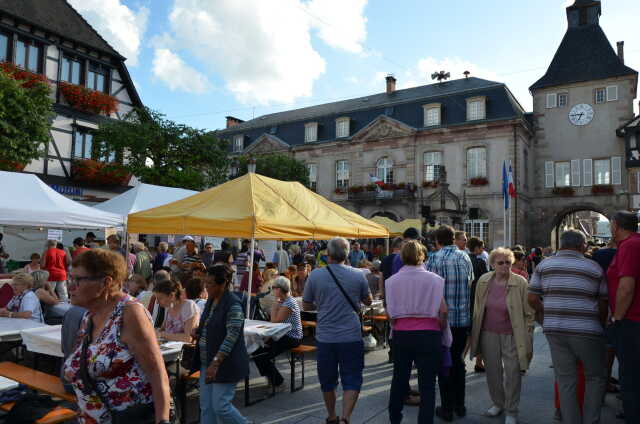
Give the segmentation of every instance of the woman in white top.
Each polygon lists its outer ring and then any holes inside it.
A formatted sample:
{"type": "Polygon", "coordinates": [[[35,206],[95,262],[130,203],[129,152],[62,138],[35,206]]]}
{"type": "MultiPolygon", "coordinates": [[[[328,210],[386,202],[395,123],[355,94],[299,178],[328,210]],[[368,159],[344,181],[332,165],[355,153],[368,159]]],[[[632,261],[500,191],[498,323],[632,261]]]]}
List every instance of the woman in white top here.
{"type": "Polygon", "coordinates": [[[32,273],[33,271],[40,270],[41,268],[40,261],[41,263],[41,258],[40,254],[36,253],[32,253],[31,257],[31,262],[24,267],[24,272],[27,273],[32,273]]]}
{"type": "Polygon", "coordinates": [[[57,295],[54,289],[48,281],[49,276],[49,272],[45,270],[36,270],[31,273],[33,280],[32,290],[40,301],[43,311],[44,319],[47,324],[54,324],[59,323],[71,306],[70,303],[61,301],[57,295]]]}
{"type": "Polygon", "coordinates": [[[6,308],[0,308],[0,316],[3,317],[29,319],[41,323],[43,322],[43,315],[39,299],[32,290],[33,284],[33,277],[26,273],[21,272],[13,275],[12,285],[14,292],[14,296],[8,303],[6,308]]]}
{"type": "Polygon", "coordinates": [[[161,327],[157,332],[158,337],[169,340],[190,343],[192,340],[191,332],[198,325],[199,319],[199,309],[194,301],[184,297],[182,286],[176,281],[169,280],[157,283],[154,287],[153,291],[160,306],[164,307],[166,312],[164,322],[161,327]]]}

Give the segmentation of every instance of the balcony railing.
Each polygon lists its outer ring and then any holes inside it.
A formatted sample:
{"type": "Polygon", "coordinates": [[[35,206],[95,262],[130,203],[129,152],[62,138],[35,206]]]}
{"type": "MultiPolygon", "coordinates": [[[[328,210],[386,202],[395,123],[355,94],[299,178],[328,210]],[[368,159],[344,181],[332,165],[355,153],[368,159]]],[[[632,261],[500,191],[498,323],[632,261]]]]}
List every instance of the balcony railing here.
{"type": "Polygon", "coordinates": [[[398,189],[394,190],[366,191],[354,192],[348,192],[348,200],[359,201],[387,201],[405,199],[414,199],[416,195],[415,191],[404,189],[398,189]]]}

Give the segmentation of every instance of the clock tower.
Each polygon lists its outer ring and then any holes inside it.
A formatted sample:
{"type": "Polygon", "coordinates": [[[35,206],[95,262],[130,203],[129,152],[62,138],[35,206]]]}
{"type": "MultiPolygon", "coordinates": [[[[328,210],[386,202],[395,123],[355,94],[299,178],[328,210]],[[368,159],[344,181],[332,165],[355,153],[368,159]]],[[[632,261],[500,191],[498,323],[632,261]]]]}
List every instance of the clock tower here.
{"type": "Polygon", "coordinates": [[[534,245],[550,246],[550,238],[570,213],[581,211],[594,211],[608,215],[615,210],[629,208],[629,175],[624,166],[625,140],[616,135],[616,130],[633,118],[633,102],[636,97],[638,73],[624,64],[624,43],[619,41],[617,54],[599,24],[602,8],[601,1],[577,0],[566,9],[568,28],[545,74],[529,88],[533,96],[533,109],[535,133],[535,185],[533,205],[529,222],[537,230],[530,235],[534,245]]]}

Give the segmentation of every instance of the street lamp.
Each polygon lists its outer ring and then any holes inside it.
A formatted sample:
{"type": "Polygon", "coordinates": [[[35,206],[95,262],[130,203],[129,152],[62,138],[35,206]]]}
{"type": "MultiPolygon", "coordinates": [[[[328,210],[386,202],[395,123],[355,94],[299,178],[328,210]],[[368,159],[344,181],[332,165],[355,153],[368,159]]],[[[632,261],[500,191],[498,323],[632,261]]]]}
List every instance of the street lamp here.
{"type": "Polygon", "coordinates": [[[252,157],[250,157],[247,167],[249,173],[255,173],[256,171],[256,160],[252,157]]]}

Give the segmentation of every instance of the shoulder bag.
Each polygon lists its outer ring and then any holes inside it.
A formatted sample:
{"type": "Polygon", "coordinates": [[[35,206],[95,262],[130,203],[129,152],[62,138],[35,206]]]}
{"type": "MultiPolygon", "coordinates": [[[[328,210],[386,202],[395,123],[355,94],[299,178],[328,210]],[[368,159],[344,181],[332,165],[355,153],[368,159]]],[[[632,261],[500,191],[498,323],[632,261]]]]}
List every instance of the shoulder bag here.
{"type": "Polygon", "coordinates": [[[337,286],[343,295],[358,317],[360,321],[361,332],[364,337],[365,334],[363,326],[361,310],[355,305],[353,301],[348,295],[342,286],[339,282],[332,270],[330,265],[327,265],[326,268],[337,286]]]}

